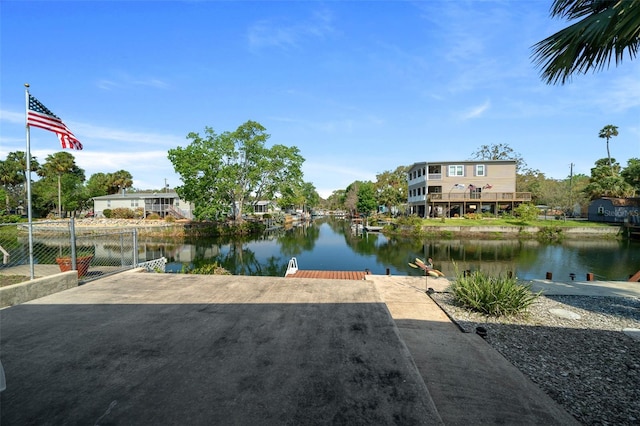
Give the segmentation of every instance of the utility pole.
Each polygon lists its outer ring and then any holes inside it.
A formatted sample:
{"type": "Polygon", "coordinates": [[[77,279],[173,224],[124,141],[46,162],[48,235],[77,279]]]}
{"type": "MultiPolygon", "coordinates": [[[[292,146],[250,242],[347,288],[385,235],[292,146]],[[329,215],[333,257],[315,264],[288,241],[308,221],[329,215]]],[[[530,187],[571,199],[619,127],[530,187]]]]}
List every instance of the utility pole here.
{"type": "Polygon", "coordinates": [[[572,215],[573,217],[573,201],[572,190],[573,172],[573,168],[574,164],[572,163],[570,163],[570,173],[569,192],[569,203],[572,215]]]}

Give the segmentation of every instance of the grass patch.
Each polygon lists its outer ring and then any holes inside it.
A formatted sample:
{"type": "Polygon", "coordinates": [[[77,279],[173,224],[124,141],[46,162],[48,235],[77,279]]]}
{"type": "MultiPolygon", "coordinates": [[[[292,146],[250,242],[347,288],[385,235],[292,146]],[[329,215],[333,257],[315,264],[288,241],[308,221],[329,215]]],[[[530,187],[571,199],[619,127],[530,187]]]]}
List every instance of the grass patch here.
{"type": "Polygon", "coordinates": [[[452,285],[452,292],[456,303],[465,308],[491,316],[510,316],[522,313],[539,297],[540,293],[533,293],[528,285],[519,284],[516,277],[500,276],[490,276],[480,271],[476,271],[465,276],[460,274],[456,269],[456,280],[452,285]]]}
{"type": "Polygon", "coordinates": [[[463,218],[447,218],[444,221],[440,219],[422,219],[422,225],[435,227],[440,226],[510,226],[557,227],[562,228],[573,227],[587,227],[591,228],[610,227],[610,224],[599,222],[594,222],[579,220],[539,220],[523,221],[517,218],[509,217],[503,218],[499,217],[497,218],[477,218],[473,219],[463,218]]]}
{"type": "Polygon", "coordinates": [[[30,280],[30,277],[26,276],[16,275],[0,275],[0,287],[3,287],[28,281],[30,280]]]}

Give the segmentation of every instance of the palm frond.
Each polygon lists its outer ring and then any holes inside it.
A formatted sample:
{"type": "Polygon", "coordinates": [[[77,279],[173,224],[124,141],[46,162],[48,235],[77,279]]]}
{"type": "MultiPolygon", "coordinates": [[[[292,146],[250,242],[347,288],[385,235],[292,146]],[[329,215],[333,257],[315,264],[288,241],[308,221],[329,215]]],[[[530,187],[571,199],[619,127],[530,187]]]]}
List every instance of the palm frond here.
{"type": "Polygon", "coordinates": [[[533,59],[536,66],[542,69],[542,77],[548,84],[565,83],[573,74],[580,73],[584,74],[590,70],[600,70],[609,66],[613,58],[617,66],[622,60],[626,52],[631,60],[637,55],[640,48],[640,0],[556,0],[551,14],[573,19],[581,17],[579,21],[545,39],[533,46],[533,59]]]}

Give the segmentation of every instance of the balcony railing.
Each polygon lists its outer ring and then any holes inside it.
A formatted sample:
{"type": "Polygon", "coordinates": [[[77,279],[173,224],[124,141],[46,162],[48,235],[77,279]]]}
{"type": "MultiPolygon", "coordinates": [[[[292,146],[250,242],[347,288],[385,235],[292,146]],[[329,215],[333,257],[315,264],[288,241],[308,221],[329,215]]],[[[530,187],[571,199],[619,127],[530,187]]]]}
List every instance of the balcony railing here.
{"type": "Polygon", "coordinates": [[[431,202],[440,202],[463,201],[467,202],[472,201],[485,201],[489,202],[510,201],[526,202],[532,200],[531,192],[492,192],[474,193],[466,192],[462,193],[458,192],[453,192],[451,193],[432,193],[428,194],[428,200],[431,202]]]}

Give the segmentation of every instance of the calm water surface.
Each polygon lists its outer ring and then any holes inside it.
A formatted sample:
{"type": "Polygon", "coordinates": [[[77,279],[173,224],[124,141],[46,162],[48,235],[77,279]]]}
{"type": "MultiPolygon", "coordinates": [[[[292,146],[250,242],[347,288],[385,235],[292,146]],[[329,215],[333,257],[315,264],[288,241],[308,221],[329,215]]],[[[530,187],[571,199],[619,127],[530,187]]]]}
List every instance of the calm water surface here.
{"type": "Polygon", "coordinates": [[[178,244],[169,242],[140,242],[142,258],[151,259],[165,256],[169,261],[168,272],[178,272],[185,266],[191,267],[217,262],[236,275],[284,276],[290,257],[297,257],[299,269],[316,270],[369,270],[375,274],[411,275],[421,275],[407,264],[417,258],[433,257],[434,265],[448,276],[454,275],[456,266],[459,270],[481,270],[491,273],[514,272],[519,279],[545,278],[547,272],[552,272],[554,280],[567,281],[570,273],[576,274],[576,279],[584,280],[587,273],[593,273],[599,280],[625,280],[640,269],[640,241],[615,241],[603,239],[567,240],[561,244],[544,244],[536,241],[511,239],[499,240],[467,239],[440,240],[428,239],[403,239],[389,238],[377,233],[356,234],[351,230],[349,221],[324,219],[285,231],[281,230],[256,238],[229,238],[203,239],[178,244]]]}

